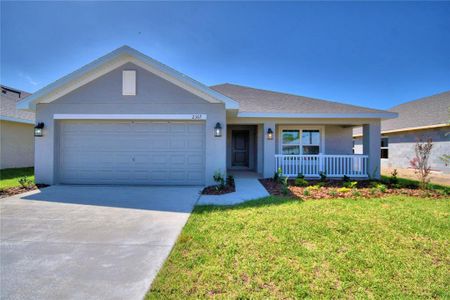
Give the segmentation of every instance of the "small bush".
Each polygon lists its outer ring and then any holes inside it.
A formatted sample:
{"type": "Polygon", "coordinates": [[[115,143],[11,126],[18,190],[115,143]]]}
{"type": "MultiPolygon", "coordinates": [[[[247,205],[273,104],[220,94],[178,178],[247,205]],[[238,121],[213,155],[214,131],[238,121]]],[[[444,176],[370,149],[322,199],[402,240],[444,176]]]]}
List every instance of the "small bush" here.
{"type": "Polygon", "coordinates": [[[295,180],[295,186],[302,187],[308,186],[309,182],[303,178],[298,178],[298,176],[295,180]]]}
{"type": "Polygon", "coordinates": [[[305,196],[309,196],[311,194],[309,189],[307,187],[303,192],[303,193],[305,196]]]}
{"type": "Polygon", "coordinates": [[[323,182],[327,181],[327,176],[325,172],[321,172],[319,173],[320,179],[320,181],[323,182]]]}
{"type": "Polygon", "coordinates": [[[370,188],[369,192],[371,195],[375,195],[377,192],[377,188],[373,187],[371,188],[370,188]]]}
{"type": "Polygon", "coordinates": [[[339,194],[338,193],[335,189],[332,189],[329,191],[329,195],[333,197],[335,197],[339,194]]]}
{"type": "Polygon", "coordinates": [[[353,181],[351,182],[345,182],[343,183],[343,187],[350,188],[352,189],[357,187],[358,182],[357,181],[353,181]]]}
{"type": "Polygon", "coordinates": [[[234,184],[234,176],[232,175],[228,175],[226,180],[226,184],[229,186],[235,185],[234,184]]]}
{"type": "Polygon", "coordinates": [[[307,187],[307,189],[309,189],[311,191],[317,191],[321,189],[322,187],[322,185],[321,184],[317,184],[312,186],[307,187]]]}
{"type": "Polygon", "coordinates": [[[351,191],[351,189],[346,187],[341,187],[343,188],[339,188],[338,191],[340,193],[347,193],[351,191]]]}
{"type": "Polygon", "coordinates": [[[344,175],[342,180],[345,182],[349,182],[350,181],[350,177],[349,177],[346,175],[344,175]]]}
{"type": "Polygon", "coordinates": [[[305,177],[302,173],[298,173],[297,178],[298,179],[304,179],[305,177]]]}
{"type": "Polygon", "coordinates": [[[355,197],[360,197],[361,195],[361,193],[355,188],[353,189],[352,190],[352,195],[355,197]]]}
{"type": "Polygon", "coordinates": [[[18,179],[18,183],[20,184],[22,188],[28,188],[32,186],[34,185],[32,184],[34,184],[32,180],[25,176],[22,177],[18,179]]]}
{"type": "Polygon", "coordinates": [[[224,175],[219,171],[221,170],[218,170],[214,173],[213,178],[214,180],[217,184],[217,190],[223,190],[225,187],[225,182],[224,175]]]}
{"type": "Polygon", "coordinates": [[[375,188],[381,192],[381,193],[385,193],[387,189],[385,185],[380,183],[379,183],[377,184],[376,184],[375,188]]]}
{"type": "Polygon", "coordinates": [[[398,174],[397,169],[394,169],[392,173],[391,172],[391,177],[388,178],[388,180],[389,184],[394,185],[398,184],[399,181],[397,177],[398,174]]]}
{"type": "Polygon", "coordinates": [[[282,195],[287,196],[290,192],[289,187],[288,189],[288,185],[282,185],[281,190],[282,195]]]}

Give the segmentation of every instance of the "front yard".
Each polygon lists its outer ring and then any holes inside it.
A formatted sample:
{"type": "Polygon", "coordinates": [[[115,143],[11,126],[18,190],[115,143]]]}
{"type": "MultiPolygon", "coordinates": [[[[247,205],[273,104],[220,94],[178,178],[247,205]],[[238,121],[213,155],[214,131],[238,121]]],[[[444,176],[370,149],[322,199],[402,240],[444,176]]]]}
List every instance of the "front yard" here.
{"type": "Polygon", "coordinates": [[[450,247],[448,239],[450,228],[450,199],[431,199],[398,195],[371,199],[300,200],[273,196],[231,207],[200,206],[196,207],[170,255],[154,282],[147,296],[148,299],[174,299],[215,297],[224,298],[269,298],[278,299],[311,297],[316,298],[450,298],[450,247]]]}
{"type": "Polygon", "coordinates": [[[34,169],[33,167],[30,167],[26,168],[20,168],[4,169],[0,170],[0,191],[5,189],[12,188],[21,187],[20,182],[19,184],[19,179],[25,177],[27,178],[34,183],[34,169]]]}

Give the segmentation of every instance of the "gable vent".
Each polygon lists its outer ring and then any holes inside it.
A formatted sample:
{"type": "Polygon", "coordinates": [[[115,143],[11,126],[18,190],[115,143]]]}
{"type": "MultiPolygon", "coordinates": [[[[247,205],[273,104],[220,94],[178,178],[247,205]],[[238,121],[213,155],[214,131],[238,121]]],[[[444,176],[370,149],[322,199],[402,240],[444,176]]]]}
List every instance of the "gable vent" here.
{"type": "Polygon", "coordinates": [[[122,83],[122,94],[125,96],[135,96],[136,94],[136,71],[134,70],[123,70],[122,83]]]}

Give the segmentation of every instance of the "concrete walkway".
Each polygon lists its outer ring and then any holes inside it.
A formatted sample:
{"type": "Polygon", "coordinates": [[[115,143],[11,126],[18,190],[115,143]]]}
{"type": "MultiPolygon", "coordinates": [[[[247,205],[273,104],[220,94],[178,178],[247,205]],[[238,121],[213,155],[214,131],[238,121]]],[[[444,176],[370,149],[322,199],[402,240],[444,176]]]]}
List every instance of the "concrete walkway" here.
{"type": "Polygon", "coordinates": [[[262,185],[257,178],[245,177],[236,177],[235,182],[236,192],[222,195],[202,195],[198,201],[197,205],[203,205],[207,204],[216,205],[232,205],[237,204],[251,200],[269,196],[269,194],[265,188],[262,185]]]}
{"type": "Polygon", "coordinates": [[[199,196],[200,187],[167,187],[93,186],[53,186],[42,190],[0,199],[1,222],[0,243],[0,299],[143,299],[151,283],[173,246],[199,196]]]}

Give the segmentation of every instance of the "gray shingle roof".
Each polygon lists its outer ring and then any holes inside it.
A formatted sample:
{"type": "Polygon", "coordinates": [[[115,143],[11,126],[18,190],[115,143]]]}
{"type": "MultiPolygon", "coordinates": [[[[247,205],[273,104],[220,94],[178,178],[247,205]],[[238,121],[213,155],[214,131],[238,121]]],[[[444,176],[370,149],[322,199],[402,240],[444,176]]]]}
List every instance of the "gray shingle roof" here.
{"type": "Polygon", "coordinates": [[[323,114],[331,114],[342,113],[346,114],[369,113],[386,113],[386,111],[357,106],[330,101],[295,95],[259,89],[227,83],[213,86],[211,88],[239,102],[239,112],[268,113],[300,113],[323,114]]]}
{"type": "Polygon", "coordinates": [[[35,121],[35,113],[21,110],[17,110],[16,106],[17,102],[21,100],[30,95],[29,93],[16,89],[1,85],[0,104],[0,116],[4,119],[13,119],[18,121],[22,121],[30,123],[35,121]]]}
{"type": "MultiPolygon", "coordinates": [[[[395,119],[385,120],[381,122],[381,130],[386,131],[399,130],[407,128],[412,128],[450,123],[450,91],[445,92],[404,103],[389,109],[389,111],[398,113],[399,117],[395,119]]],[[[354,128],[354,135],[358,135],[362,133],[361,128],[354,128]]]]}

